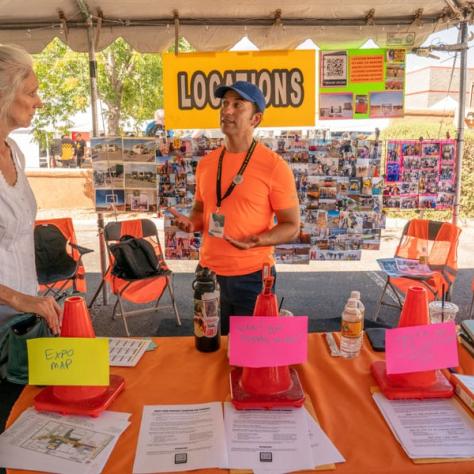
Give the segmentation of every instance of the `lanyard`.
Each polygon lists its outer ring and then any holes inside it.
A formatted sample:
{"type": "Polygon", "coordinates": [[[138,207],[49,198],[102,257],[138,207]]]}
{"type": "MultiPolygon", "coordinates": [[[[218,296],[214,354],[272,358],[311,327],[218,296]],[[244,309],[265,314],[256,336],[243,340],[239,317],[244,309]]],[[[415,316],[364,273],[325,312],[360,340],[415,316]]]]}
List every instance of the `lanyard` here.
{"type": "Polygon", "coordinates": [[[242,176],[248,164],[256,146],[256,141],[254,138],[248,150],[245,158],[237,174],[233,179],[230,185],[222,197],[221,187],[222,167],[225,150],[225,146],[223,149],[219,157],[217,176],[216,188],[217,202],[217,210],[219,210],[221,206],[222,201],[228,197],[233,191],[236,185],[236,184],[240,184],[243,180],[242,176]]]}

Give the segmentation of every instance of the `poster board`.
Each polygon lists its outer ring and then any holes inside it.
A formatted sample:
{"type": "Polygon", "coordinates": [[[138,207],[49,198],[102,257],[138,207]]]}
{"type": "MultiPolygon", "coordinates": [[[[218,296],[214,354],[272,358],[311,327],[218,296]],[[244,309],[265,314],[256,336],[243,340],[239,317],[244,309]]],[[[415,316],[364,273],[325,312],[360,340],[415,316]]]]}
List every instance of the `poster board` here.
{"type": "Polygon", "coordinates": [[[391,140],[387,142],[383,207],[403,210],[422,209],[440,210],[452,208],[455,196],[455,190],[456,170],[455,166],[456,140],[391,140]]]}
{"type": "Polygon", "coordinates": [[[402,117],[404,108],[405,70],[405,60],[406,54],[404,49],[352,49],[335,51],[320,51],[319,70],[319,98],[318,107],[320,120],[362,119],[373,118],[387,118],[402,117]]]}
{"type": "Polygon", "coordinates": [[[163,54],[163,78],[165,121],[167,129],[219,128],[219,109],[221,100],[214,95],[215,89],[224,84],[229,85],[240,80],[252,82],[258,86],[265,96],[266,108],[261,127],[284,127],[315,126],[315,50],[284,51],[253,51],[198,53],[163,54]]]}

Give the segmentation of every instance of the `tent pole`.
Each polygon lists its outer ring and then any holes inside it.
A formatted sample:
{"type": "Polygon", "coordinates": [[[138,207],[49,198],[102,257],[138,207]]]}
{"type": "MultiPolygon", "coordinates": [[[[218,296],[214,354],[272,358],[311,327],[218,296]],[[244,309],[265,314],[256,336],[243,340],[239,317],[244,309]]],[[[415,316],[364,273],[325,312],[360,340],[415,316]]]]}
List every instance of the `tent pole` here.
{"type": "Polygon", "coordinates": [[[467,64],[467,54],[468,50],[467,46],[468,28],[468,24],[466,20],[460,22],[461,37],[460,41],[463,47],[460,53],[460,76],[459,99],[458,121],[457,134],[456,161],[456,170],[455,193],[452,220],[453,225],[457,225],[459,214],[461,191],[462,160],[464,148],[464,124],[466,101],[467,64]]]}
{"type": "MultiPolygon", "coordinates": [[[[93,24],[90,18],[87,30],[89,65],[91,101],[92,123],[92,132],[93,136],[98,137],[97,103],[98,96],[97,81],[97,65],[95,53],[94,32],[93,24]]],[[[97,213],[98,235],[99,239],[100,265],[101,269],[102,279],[104,278],[107,266],[106,259],[106,252],[104,236],[104,216],[102,212],[97,213]]],[[[103,302],[104,306],[108,304],[108,298],[107,285],[103,285],[102,292],[103,302]]]]}

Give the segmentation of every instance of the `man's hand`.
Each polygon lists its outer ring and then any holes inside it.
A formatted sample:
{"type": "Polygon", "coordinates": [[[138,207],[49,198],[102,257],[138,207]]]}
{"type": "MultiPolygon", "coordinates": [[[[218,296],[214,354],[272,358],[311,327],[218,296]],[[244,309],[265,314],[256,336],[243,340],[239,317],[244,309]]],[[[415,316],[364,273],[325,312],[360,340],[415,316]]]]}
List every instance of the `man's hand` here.
{"type": "Polygon", "coordinates": [[[252,235],[248,236],[242,240],[237,240],[225,235],[224,234],[224,239],[237,248],[243,250],[247,250],[251,248],[261,246],[263,245],[262,240],[259,235],[252,235]]]}
{"type": "Polygon", "coordinates": [[[189,233],[198,232],[202,230],[203,224],[203,203],[199,201],[194,201],[193,206],[190,213],[189,218],[180,213],[175,209],[172,206],[165,209],[172,214],[175,218],[177,227],[181,230],[189,233]]]}
{"type": "Polygon", "coordinates": [[[178,228],[183,231],[189,233],[191,233],[195,231],[195,227],[192,221],[187,217],[177,211],[174,208],[170,207],[166,209],[166,210],[172,214],[175,218],[175,222],[178,228]]]}

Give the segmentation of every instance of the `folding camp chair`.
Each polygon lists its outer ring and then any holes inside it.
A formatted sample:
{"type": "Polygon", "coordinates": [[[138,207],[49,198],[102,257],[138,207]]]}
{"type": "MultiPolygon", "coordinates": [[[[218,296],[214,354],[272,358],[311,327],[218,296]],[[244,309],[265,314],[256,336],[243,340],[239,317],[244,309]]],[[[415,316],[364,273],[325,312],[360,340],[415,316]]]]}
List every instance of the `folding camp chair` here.
{"type": "Polygon", "coordinates": [[[173,310],[176,318],[177,325],[181,326],[180,318],[174,295],[173,274],[166,264],[163,254],[155,224],[148,218],[118,222],[111,222],[106,225],[104,231],[104,236],[108,251],[109,261],[109,266],[100,285],[88,306],[92,306],[105,281],[109,284],[113,293],[117,298],[113,310],[112,318],[115,319],[115,315],[118,308],[122,318],[127,336],[131,336],[126,319],[131,316],[136,316],[157,310],[161,298],[165,290],[168,289],[173,310]],[[144,238],[152,244],[158,259],[159,265],[164,274],[136,280],[127,280],[116,276],[112,274],[114,262],[113,256],[110,250],[110,246],[118,242],[123,235],[128,235],[138,238],[144,238]],[[157,300],[153,308],[125,311],[123,303],[125,301],[137,304],[147,304],[157,300]]]}
{"type": "Polygon", "coordinates": [[[395,253],[395,257],[417,260],[425,259],[433,274],[425,277],[392,277],[388,275],[386,282],[376,308],[375,319],[376,321],[382,305],[390,306],[401,309],[402,305],[402,300],[409,287],[416,285],[426,287],[429,301],[442,298],[444,290],[445,296],[450,299],[452,288],[457,275],[457,249],[461,229],[453,224],[414,218],[405,225],[400,241],[395,253]],[[389,288],[394,292],[398,304],[393,304],[383,301],[384,295],[389,288]]]}
{"type": "Polygon", "coordinates": [[[71,218],[61,218],[59,219],[39,220],[35,222],[34,236],[35,246],[35,259],[37,276],[40,287],[40,293],[45,296],[51,293],[59,300],[66,294],[65,290],[72,286],[74,292],[86,292],[85,272],[81,257],[93,250],[77,245],[73,224],[71,218]]]}

